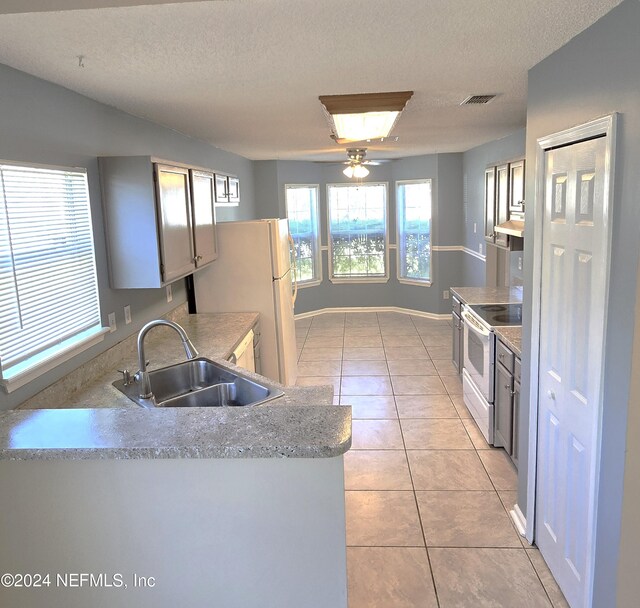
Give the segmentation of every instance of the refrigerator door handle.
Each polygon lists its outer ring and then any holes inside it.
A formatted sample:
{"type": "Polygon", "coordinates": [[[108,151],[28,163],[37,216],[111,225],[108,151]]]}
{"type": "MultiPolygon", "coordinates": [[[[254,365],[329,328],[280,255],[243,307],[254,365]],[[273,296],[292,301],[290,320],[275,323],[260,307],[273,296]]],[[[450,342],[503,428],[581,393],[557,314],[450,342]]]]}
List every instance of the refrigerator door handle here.
{"type": "Polygon", "coordinates": [[[292,304],[296,304],[295,303],[297,296],[298,288],[297,265],[297,257],[295,245],[295,241],[289,232],[288,237],[292,254],[293,261],[292,265],[293,277],[293,287],[292,304]]]}

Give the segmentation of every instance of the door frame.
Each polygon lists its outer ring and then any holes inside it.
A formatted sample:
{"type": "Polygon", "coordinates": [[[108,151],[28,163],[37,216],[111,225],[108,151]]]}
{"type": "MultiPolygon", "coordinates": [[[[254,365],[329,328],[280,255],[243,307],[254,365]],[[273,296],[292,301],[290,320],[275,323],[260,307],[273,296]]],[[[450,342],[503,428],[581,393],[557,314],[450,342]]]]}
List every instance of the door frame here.
{"type": "MultiPolygon", "coordinates": [[[[573,144],[600,136],[606,136],[605,169],[605,222],[607,233],[607,267],[611,261],[612,212],[614,189],[614,166],[616,143],[617,113],[612,113],[574,127],[537,139],[534,187],[534,229],[531,331],[529,409],[529,431],[527,489],[527,511],[525,536],[532,544],[535,538],[538,436],[539,377],[543,236],[544,222],[545,164],[545,154],[548,150],[573,144]]],[[[595,453],[595,470],[589,473],[595,477],[594,483],[595,495],[598,495],[602,427],[603,383],[601,383],[598,408],[595,453]]],[[[595,551],[592,546],[588,569],[588,597],[592,594],[595,551]]],[[[607,316],[610,272],[607,270],[604,307],[605,321],[604,329],[606,338],[607,316]]],[[[595,526],[597,519],[597,503],[594,510],[592,537],[595,541],[595,526]]],[[[604,373],[604,357],[601,372],[604,373]]]]}

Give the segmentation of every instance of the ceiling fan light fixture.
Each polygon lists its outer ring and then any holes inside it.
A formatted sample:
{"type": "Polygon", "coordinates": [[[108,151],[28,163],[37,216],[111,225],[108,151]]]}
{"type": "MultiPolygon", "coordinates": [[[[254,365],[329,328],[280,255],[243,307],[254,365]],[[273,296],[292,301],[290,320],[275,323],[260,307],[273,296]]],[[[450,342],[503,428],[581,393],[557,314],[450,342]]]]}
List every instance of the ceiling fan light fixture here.
{"type": "Polygon", "coordinates": [[[363,178],[369,175],[369,171],[366,166],[362,165],[363,164],[359,164],[354,167],[354,169],[353,174],[355,178],[363,178]]]}
{"type": "Polygon", "coordinates": [[[344,95],[319,96],[319,99],[323,106],[330,126],[332,138],[346,142],[385,138],[389,136],[407,102],[414,95],[411,90],[401,92],[356,94],[344,95]]]}
{"type": "Polygon", "coordinates": [[[366,166],[359,163],[350,163],[343,171],[344,175],[349,178],[357,178],[361,179],[369,175],[369,171],[366,166]]]}

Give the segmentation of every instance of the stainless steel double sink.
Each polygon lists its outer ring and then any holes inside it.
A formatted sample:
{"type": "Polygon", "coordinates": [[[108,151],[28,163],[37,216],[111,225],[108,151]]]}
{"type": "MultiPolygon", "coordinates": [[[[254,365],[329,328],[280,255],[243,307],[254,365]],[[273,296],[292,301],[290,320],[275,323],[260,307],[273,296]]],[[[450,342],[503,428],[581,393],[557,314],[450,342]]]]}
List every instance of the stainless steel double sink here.
{"type": "Polygon", "coordinates": [[[284,395],[283,391],[260,384],[238,372],[231,370],[208,359],[200,357],[149,372],[152,395],[151,399],[140,397],[140,385],[134,381],[125,384],[124,380],[115,381],[112,385],[133,401],[144,407],[212,407],[258,405],[284,395]]]}

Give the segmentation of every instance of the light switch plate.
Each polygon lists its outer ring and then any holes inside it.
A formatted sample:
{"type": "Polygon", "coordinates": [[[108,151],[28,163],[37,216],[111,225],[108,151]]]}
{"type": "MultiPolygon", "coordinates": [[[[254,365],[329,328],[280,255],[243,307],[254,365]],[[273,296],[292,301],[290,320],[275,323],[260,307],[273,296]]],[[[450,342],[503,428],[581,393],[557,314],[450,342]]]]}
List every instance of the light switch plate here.
{"type": "Polygon", "coordinates": [[[518,270],[522,271],[522,258],[520,255],[518,258],[518,270]]]}
{"type": "Polygon", "coordinates": [[[167,285],[166,288],[166,299],[168,303],[172,302],[173,298],[172,291],[172,287],[171,285],[167,285]]]}
{"type": "Polygon", "coordinates": [[[479,243],[478,248],[479,253],[482,254],[483,252],[483,247],[482,243],[479,243]]]}
{"type": "Polygon", "coordinates": [[[443,290],[443,299],[445,299],[445,300],[449,299],[450,294],[449,290],[443,290]]]}
{"type": "Polygon", "coordinates": [[[477,223],[474,222],[473,226],[473,230],[474,234],[477,233],[477,223]]]}
{"type": "Polygon", "coordinates": [[[115,311],[113,312],[108,314],[108,316],[109,328],[111,333],[115,332],[117,328],[115,311]]]}
{"type": "Polygon", "coordinates": [[[130,324],[132,320],[131,315],[131,309],[130,305],[128,305],[124,307],[124,312],[125,324],[130,324]]]}

